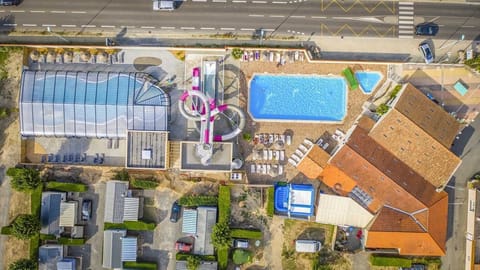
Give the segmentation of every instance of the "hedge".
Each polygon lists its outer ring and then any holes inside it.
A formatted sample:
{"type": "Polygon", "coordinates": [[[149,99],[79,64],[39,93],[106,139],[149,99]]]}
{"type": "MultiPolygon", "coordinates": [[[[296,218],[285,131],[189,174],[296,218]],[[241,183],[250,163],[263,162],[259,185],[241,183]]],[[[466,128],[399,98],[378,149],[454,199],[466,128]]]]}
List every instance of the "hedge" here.
{"type": "Polygon", "coordinates": [[[104,223],[104,230],[113,229],[124,229],[136,231],[152,231],[155,229],[156,225],[155,223],[151,223],[140,221],[126,221],[123,223],[107,223],[109,222],[104,223]]]}
{"type": "Polygon", "coordinates": [[[262,239],[262,235],[263,236],[261,231],[244,229],[231,229],[231,237],[234,238],[256,239],[262,239]]]}
{"type": "Polygon", "coordinates": [[[157,263],[155,262],[123,262],[123,269],[129,269],[148,270],[156,270],[157,268],[157,263]]]}
{"type": "Polygon", "coordinates": [[[220,270],[224,270],[227,268],[228,264],[228,248],[217,249],[217,257],[218,265],[220,270]]]}
{"type": "Polygon", "coordinates": [[[153,180],[137,179],[133,179],[131,182],[131,187],[139,189],[155,189],[159,184],[159,183],[152,179],[153,180]]]}
{"type": "Polygon", "coordinates": [[[268,216],[273,217],[274,213],[274,187],[269,187],[267,190],[267,206],[266,211],[268,216]]]}
{"type": "Polygon", "coordinates": [[[411,267],[412,261],[412,260],[406,258],[396,257],[381,256],[371,255],[370,257],[370,261],[372,265],[377,266],[383,266],[402,267],[411,267]]]}
{"type": "Polygon", "coordinates": [[[219,215],[219,222],[229,222],[230,218],[231,201],[231,197],[230,187],[228,186],[220,186],[219,189],[218,201],[219,215]]]}
{"type": "Polygon", "coordinates": [[[193,254],[181,253],[180,252],[176,254],[176,261],[187,261],[188,257],[192,257],[193,256],[197,257],[201,259],[201,261],[216,261],[216,257],[213,255],[195,255],[193,254]]]}
{"type": "Polygon", "coordinates": [[[85,243],[85,239],[81,238],[74,238],[60,237],[58,241],[59,244],[68,245],[73,245],[71,246],[80,245],[84,245],[85,243]]]}
{"type": "Polygon", "coordinates": [[[86,192],[88,188],[86,185],[79,183],[67,183],[50,181],[50,182],[47,183],[46,188],[48,189],[60,191],[69,192],[86,192]]]}
{"type": "Polygon", "coordinates": [[[9,226],[5,226],[1,228],[1,234],[4,235],[11,235],[12,233],[12,228],[9,224],[9,226]]]}
{"type": "Polygon", "coordinates": [[[39,236],[40,240],[55,240],[56,238],[56,236],[55,235],[47,234],[40,234],[39,236]]]}
{"type": "Polygon", "coordinates": [[[218,197],[216,196],[212,196],[201,195],[197,196],[185,196],[179,199],[178,203],[183,206],[189,207],[196,206],[217,206],[218,202],[218,197]]]}
{"type": "Polygon", "coordinates": [[[38,251],[40,244],[40,240],[39,233],[36,234],[36,235],[31,238],[30,237],[29,251],[30,259],[36,261],[38,260],[38,251]]]}
{"type": "Polygon", "coordinates": [[[31,200],[31,214],[36,215],[37,215],[40,220],[41,202],[42,192],[42,188],[40,185],[38,188],[30,192],[31,200]]]}

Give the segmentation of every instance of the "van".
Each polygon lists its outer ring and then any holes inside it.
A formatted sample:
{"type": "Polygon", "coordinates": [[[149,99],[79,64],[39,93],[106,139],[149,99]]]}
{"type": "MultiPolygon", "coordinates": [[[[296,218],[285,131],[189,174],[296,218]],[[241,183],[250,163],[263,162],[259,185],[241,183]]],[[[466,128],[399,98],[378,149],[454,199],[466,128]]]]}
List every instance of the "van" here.
{"type": "Polygon", "coordinates": [[[296,240],[295,243],[296,252],[309,253],[313,253],[317,252],[321,249],[321,245],[320,241],[312,240],[296,240]]]}
{"type": "Polygon", "coordinates": [[[0,0],[0,6],[10,6],[15,5],[15,6],[19,4],[19,0],[0,0]]]}
{"type": "Polygon", "coordinates": [[[158,10],[162,10],[171,11],[175,9],[175,4],[173,0],[154,0],[153,3],[153,10],[158,11],[158,10]]]}
{"type": "Polygon", "coordinates": [[[249,246],[249,241],[245,239],[236,239],[234,242],[234,247],[237,248],[248,248],[249,246]]]}

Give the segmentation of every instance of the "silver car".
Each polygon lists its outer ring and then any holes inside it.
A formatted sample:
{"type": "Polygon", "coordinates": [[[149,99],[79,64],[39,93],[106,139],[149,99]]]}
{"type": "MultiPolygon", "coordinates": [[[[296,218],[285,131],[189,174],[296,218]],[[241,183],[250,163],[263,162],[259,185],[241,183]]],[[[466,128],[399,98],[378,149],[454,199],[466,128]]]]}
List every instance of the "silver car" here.
{"type": "Polygon", "coordinates": [[[422,53],[426,64],[429,64],[433,62],[434,60],[433,54],[428,43],[422,43],[419,45],[419,49],[422,53]]]}

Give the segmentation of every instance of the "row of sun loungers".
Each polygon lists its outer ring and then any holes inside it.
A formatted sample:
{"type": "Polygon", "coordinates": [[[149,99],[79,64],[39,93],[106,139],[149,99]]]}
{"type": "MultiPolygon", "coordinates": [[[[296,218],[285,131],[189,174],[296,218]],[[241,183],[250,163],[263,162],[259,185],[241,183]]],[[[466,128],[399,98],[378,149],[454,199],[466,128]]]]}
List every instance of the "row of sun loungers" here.
{"type": "Polygon", "coordinates": [[[273,160],[284,161],[285,159],[285,151],[283,150],[276,150],[268,149],[265,149],[261,150],[253,150],[256,151],[253,155],[253,160],[273,160]]]}
{"type": "Polygon", "coordinates": [[[292,166],[296,167],[311,148],[314,145],[313,142],[307,139],[304,139],[303,143],[299,145],[299,146],[291,156],[288,160],[288,161],[292,166]]]}
{"type": "Polygon", "coordinates": [[[55,154],[43,155],[41,158],[41,162],[44,163],[82,163],[86,161],[86,153],[81,154],[79,153],[69,153],[71,154],[67,154],[61,155],[60,154],[54,155],[55,154]]]}
{"type": "Polygon", "coordinates": [[[254,138],[254,143],[267,144],[272,144],[275,142],[280,141],[288,145],[290,145],[292,139],[290,135],[278,134],[271,134],[265,133],[267,134],[256,134],[254,138]]]}
{"type": "Polygon", "coordinates": [[[250,171],[251,173],[264,174],[272,174],[272,172],[273,170],[276,175],[282,175],[284,172],[284,166],[280,164],[251,164],[250,171]]]}
{"type": "Polygon", "coordinates": [[[252,61],[262,61],[275,62],[285,64],[287,61],[291,63],[298,61],[304,61],[304,53],[301,51],[288,51],[284,52],[274,51],[244,51],[241,61],[247,62],[252,61]]]}

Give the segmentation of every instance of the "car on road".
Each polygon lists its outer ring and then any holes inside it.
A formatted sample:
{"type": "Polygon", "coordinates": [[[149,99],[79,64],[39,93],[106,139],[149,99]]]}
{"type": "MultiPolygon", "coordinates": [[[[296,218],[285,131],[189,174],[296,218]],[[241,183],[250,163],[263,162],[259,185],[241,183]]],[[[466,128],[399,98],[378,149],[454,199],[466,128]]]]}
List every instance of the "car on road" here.
{"type": "Polygon", "coordinates": [[[88,199],[86,199],[82,201],[82,208],[81,213],[83,222],[84,221],[88,221],[91,219],[92,215],[92,201],[88,199]]]}
{"type": "Polygon", "coordinates": [[[158,11],[173,11],[175,8],[175,4],[173,0],[154,0],[153,3],[153,10],[158,11]]]}
{"type": "Polygon", "coordinates": [[[415,29],[415,33],[416,35],[429,36],[435,36],[438,32],[439,28],[438,25],[433,24],[429,23],[431,24],[421,24],[416,26],[415,29]]]}
{"type": "Polygon", "coordinates": [[[174,223],[178,222],[178,221],[180,217],[181,211],[181,204],[180,206],[176,200],[172,205],[171,209],[170,220],[170,221],[174,223]]]}
{"type": "Polygon", "coordinates": [[[10,6],[15,5],[15,6],[19,4],[19,0],[0,0],[0,6],[10,6]]]}
{"type": "Polygon", "coordinates": [[[424,58],[425,63],[428,64],[432,63],[434,60],[433,54],[428,43],[422,43],[419,45],[419,49],[422,53],[424,58]]]}
{"type": "Polygon", "coordinates": [[[183,252],[187,252],[185,253],[191,252],[192,248],[193,248],[193,244],[189,243],[181,242],[182,241],[177,241],[175,244],[175,250],[178,251],[183,252]]]}
{"type": "Polygon", "coordinates": [[[245,239],[238,239],[234,240],[234,247],[237,248],[248,248],[249,246],[249,241],[245,239]]]}

